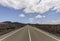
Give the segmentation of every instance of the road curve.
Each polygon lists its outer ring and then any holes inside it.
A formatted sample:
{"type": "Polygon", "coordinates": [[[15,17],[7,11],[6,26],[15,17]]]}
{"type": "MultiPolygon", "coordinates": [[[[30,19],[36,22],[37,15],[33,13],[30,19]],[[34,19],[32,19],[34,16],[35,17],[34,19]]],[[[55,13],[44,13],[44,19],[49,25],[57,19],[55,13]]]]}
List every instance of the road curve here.
{"type": "Polygon", "coordinates": [[[60,41],[60,40],[50,35],[49,35],[43,31],[37,29],[37,28],[27,25],[27,26],[22,27],[22,28],[11,32],[0,37],[0,41],[60,41]]]}

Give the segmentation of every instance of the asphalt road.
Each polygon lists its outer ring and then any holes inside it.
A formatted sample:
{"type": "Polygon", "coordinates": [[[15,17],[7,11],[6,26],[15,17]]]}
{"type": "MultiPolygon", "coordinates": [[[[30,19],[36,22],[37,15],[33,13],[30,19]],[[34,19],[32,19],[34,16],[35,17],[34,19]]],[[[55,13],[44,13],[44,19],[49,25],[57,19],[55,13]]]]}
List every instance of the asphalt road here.
{"type": "Polygon", "coordinates": [[[56,38],[51,35],[48,34],[43,31],[31,26],[28,25],[22,28],[11,32],[0,37],[0,41],[60,41],[60,40],[56,38]]]}
{"type": "Polygon", "coordinates": [[[0,41],[29,41],[29,38],[28,29],[24,27],[22,28],[12,32],[0,37],[0,41]]]}
{"type": "Polygon", "coordinates": [[[58,39],[54,38],[53,39],[53,35],[52,37],[50,36],[46,33],[42,33],[42,31],[39,31],[33,28],[28,29],[30,30],[31,41],[60,41],[58,39]]]}

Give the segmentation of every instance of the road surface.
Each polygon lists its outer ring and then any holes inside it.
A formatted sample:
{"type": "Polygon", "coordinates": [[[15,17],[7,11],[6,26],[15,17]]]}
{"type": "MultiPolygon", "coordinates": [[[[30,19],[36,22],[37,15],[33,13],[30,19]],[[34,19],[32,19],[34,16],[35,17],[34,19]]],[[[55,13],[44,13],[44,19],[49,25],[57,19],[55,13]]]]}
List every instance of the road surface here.
{"type": "Polygon", "coordinates": [[[47,34],[49,33],[46,33],[43,31],[31,26],[28,25],[19,29],[6,34],[0,37],[0,41],[60,41],[60,40],[55,37],[52,37],[54,36],[47,34]]]}

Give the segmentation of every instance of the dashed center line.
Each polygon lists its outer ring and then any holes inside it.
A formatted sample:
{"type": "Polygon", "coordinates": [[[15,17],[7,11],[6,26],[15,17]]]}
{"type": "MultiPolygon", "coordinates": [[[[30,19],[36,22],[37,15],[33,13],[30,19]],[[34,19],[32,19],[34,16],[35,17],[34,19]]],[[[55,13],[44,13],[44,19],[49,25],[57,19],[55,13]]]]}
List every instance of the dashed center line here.
{"type": "Polygon", "coordinates": [[[30,41],[32,41],[31,36],[29,29],[30,28],[28,28],[29,40],[30,41]]]}

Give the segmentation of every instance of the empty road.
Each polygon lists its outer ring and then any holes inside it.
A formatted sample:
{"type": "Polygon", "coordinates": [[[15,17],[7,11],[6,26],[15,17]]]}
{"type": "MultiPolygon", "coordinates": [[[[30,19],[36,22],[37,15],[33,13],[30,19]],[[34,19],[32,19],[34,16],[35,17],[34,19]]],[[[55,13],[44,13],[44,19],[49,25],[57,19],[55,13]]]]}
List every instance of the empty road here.
{"type": "Polygon", "coordinates": [[[28,25],[26,26],[25,26],[19,29],[6,34],[0,37],[0,41],[60,41],[60,40],[55,37],[54,36],[44,32],[44,31],[38,29],[34,27],[28,25]]]}

